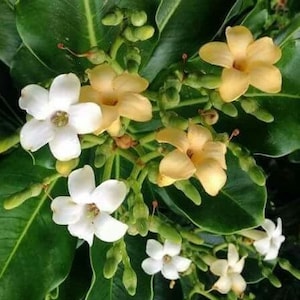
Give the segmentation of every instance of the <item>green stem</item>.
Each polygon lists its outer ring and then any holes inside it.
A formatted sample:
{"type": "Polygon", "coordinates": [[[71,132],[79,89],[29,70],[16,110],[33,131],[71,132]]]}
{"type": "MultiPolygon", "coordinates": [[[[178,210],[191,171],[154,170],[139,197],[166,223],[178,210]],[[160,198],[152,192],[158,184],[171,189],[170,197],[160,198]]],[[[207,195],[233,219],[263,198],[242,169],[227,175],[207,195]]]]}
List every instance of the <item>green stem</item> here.
{"type": "Polygon", "coordinates": [[[115,60],[117,56],[117,53],[119,49],[124,42],[124,39],[122,37],[118,36],[115,40],[111,47],[109,52],[110,56],[113,60],[115,60]]]}
{"type": "Polygon", "coordinates": [[[115,178],[118,179],[120,178],[120,156],[121,155],[117,154],[115,156],[115,178]]]}
{"type": "Polygon", "coordinates": [[[107,160],[104,166],[104,170],[102,176],[102,181],[103,181],[107,180],[111,178],[112,169],[114,161],[115,156],[114,154],[110,156],[107,160]]]}
{"type": "Polygon", "coordinates": [[[151,152],[150,152],[145,155],[141,156],[139,160],[143,162],[144,164],[153,159],[162,155],[160,154],[162,153],[155,151],[151,152]]]}
{"type": "Polygon", "coordinates": [[[143,168],[140,174],[139,173],[138,182],[139,186],[143,186],[142,185],[148,174],[148,170],[147,168],[143,168]]]}
{"type": "Polygon", "coordinates": [[[143,145],[149,142],[151,142],[155,140],[156,132],[151,132],[151,133],[144,136],[138,139],[140,145],[143,145]]]}
{"type": "Polygon", "coordinates": [[[124,158],[134,164],[136,164],[136,163],[138,159],[138,157],[132,153],[123,149],[119,148],[117,148],[117,154],[121,155],[124,158]]]}

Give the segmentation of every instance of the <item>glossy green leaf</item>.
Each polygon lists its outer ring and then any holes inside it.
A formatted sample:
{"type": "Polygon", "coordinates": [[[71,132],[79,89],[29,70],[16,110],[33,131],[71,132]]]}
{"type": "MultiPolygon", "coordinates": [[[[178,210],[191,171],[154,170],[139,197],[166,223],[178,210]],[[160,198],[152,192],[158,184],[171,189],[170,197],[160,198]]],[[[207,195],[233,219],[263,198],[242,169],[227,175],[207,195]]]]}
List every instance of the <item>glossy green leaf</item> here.
{"type": "Polygon", "coordinates": [[[264,187],[261,187],[252,182],[247,173],[243,172],[239,167],[237,159],[229,152],[227,156],[227,173],[228,177],[226,185],[222,189],[217,196],[213,197],[206,194],[203,189],[199,186],[200,191],[201,189],[202,202],[200,206],[196,206],[193,202],[172,188],[162,189],[155,188],[155,191],[160,197],[172,210],[185,216],[196,225],[208,231],[220,234],[229,234],[243,229],[257,226],[263,221],[264,215],[264,210],[266,198],[266,192],[264,187]]]}

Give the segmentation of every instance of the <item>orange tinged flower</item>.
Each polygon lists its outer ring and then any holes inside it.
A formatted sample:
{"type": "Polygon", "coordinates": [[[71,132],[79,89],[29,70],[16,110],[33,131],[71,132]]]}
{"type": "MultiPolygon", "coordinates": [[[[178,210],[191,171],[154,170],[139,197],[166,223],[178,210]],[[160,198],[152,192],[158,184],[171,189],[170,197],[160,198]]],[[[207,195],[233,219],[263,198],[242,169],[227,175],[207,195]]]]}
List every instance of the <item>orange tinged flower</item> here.
{"type": "Polygon", "coordinates": [[[114,71],[112,67],[107,64],[102,64],[88,71],[88,76],[91,84],[81,88],[80,99],[81,102],[95,102],[101,106],[103,117],[102,124],[96,133],[100,133],[106,130],[113,136],[118,136],[121,126],[120,117],[125,117],[132,120],[142,122],[149,121],[152,117],[152,107],[150,101],[139,93],[146,90],[148,86],[148,81],[136,74],[132,74],[125,72],[119,75],[114,71]]]}
{"type": "Polygon", "coordinates": [[[219,88],[220,95],[225,102],[230,102],[238,98],[245,93],[250,85],[266,93],[276,93],[280,91],[282,81],[281,74],[278,68],[273,66],[281,57],[281,49],[273,43],[272,39],[268,37],[263,37],[255,41],[250,31],[245,26],[237,26],[233,27],[227,27],[226,32],[227,43],[221,42],[211,42],[206,44],[200,48],[199,53],[200,57],[207,62],[219,66],[224,67],[221,77],[221,84],[219,88]]]}
{"type": "Polygon", "coordinates": [[[156,137],[157,141],[168,143],[176,147],[176,149],[167,154],[160,163],[159,168],[158,186],[166,186],[175,182],[175,181],[187,179],[194,175],[198,178],[206,192],[211,196],[215,196],[224,185],[227,178],[225,171],[226,167],[225,155],[226,151],[226,146],[223,142],[213,141],[210,131],[205,127],[198,125],[190,125],[187,133],[181,130],[174,128],[165,128],[158,132],[156,137]]]}

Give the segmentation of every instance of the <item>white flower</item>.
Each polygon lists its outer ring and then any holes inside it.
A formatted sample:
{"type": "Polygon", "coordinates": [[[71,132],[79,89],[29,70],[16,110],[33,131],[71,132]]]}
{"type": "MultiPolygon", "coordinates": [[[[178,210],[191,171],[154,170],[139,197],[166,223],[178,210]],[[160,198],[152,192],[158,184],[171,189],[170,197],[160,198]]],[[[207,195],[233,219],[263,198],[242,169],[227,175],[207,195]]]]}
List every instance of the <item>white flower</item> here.
{"type": "Polygon", "coordinates": [[[181,244],[176,244],[166,240],[163,246],[157,240],[151,239],[147,241],[146,249],[146,253],[151,257],[145,259],[142,263],[142,267],[146,274],[152,275],[161,271],[162,275],[167,279],[171,280],[175,280],[179,278],[179,272],[183,272],[187,270],[191,264],[191,260],[188,259],[179,255],[181,248],[181,244]]]}
{"type": "Polygon", "coordinates": [[[51,151],[56,158],[62,161],[66,161],[77,157],[81,154],[81,149],[78,134],[84,134],[93,132],[99,128],[101,124],[102,115],[100,107],[94,103],[78,103],[80,91],[80,82],[78,78],[75,74],[70,73],[60,75],[55,78],[52,83],[49,91],[39,85],[33,84],[28,85],[22,89],[19,101],[19,106],[32,116],[33,118],[26,123],[21,130],[20,137],[20,141],[23,148],[27,150],[36,151],[48,143],[51,151]]]}
{"type": "Polygon", "coordinates": [[[68,230],[72,235],[85,240],[92,246],[94,234],[96,235],[101,241],[112,242],[117,240],[124,236],[128,228],[127,225],[110,216],[121,204],[125,198],[127,191],[126,185],[122,182],[117,180],[108,180],[95,187],[95,181],[93,169],[87,165],[70,173],[68,180],[68,187],[70,196],[61,196],[57,197],[52,201],[51,206],[53,213],[53,218],[54,222],[60,225],[68,225],[68,230]]]}
{"type": "Polygon", "coordinates": [[[221,277],[214,284],[213,288],[223,294],[227,294],[231,290],[238,295],[240,295],[244,291],[246,287],[246,283],[244,279],[240,274],[242,272],[244,265],[245,257],[242,257],[239,261],[239,256],[238,252],[236,248],[233,244],[228,244],[228,254],[227,259],[218,259],[210,265],[210,271],[214,274],[221,277]]]}
{"type": "Polygon", "coordinates": [[[271,260],[277,258],[279,250],[281,245],[285,239],[285,238],[282,234],[282,223],[281,218],[277,218],[277,228],[275,225],[271,220],[267,219],[266,218],[264,222],[261,226],[265,231],[263,236],[259,239],[258,239],[254,242],[254,246],[256,249],[260,254],[265,256],[263,260],[271,260]]]}

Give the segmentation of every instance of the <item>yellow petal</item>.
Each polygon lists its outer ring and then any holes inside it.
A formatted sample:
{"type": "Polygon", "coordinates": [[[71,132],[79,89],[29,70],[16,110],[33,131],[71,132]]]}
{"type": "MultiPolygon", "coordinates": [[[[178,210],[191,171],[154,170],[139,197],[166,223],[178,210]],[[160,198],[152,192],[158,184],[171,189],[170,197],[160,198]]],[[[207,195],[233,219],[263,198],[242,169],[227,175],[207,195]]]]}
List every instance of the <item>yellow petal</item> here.
{"type": "Polygon", "coordinates": [[[119,115],[118,112],[117,107],[104,105],[101,105],[102,115],[102,122],[100,127],[96,132],[96,134],[99,134],[105,130],[107,130],[112,124],[114,122],[119,119],[119,115]]]}
{"type": "Polygon", "coordinates": [[[277,62],[281,57],[281,49],[277,46],[274,44],[272,39],[268,37],[264,37],[257,40],[253,43],[247,48],[247,60],[249,65],[251,65],[251,63],[257,62],[261,62],[273,64],[277,62]]]}
{"type": "Polygon", "coordinates": [[[206,159],[202,164],[198,165],[195,174],[199,180],[202,185],[204,189],[209,195],[213,196],[217,195],[221,188],[225,185],[227,177],[225,172],[222,168],[219,163],[212,159],[206,159]]]}
{"type": "Polygon", "coordinates": [[[186,154],[184,154],[178,150],[174,150],[165,156],[160,163],[159,168],[159,172],[163,175],[172,178],[176,180],[181,180],[190,178],[194,173],[196,170],[193,164],[186,154]]]}
{"type": "Polygon", "coordinates": [[[193,124],[189,126],[188,133],[187,138],[188,136],[189,145],[189,149],[194,153],[202,150],[203,147],[206,142],[212,140],[212,136],[210,131],[206,128],[202,126],[193,124]]]}
{"type": "Polygon", "coordinates": [[[263,63],[258,63],[251,65],[250,76],[250,84],[262,91],[268,93],[276,93],[280,91],[281,89],[282,79],[281,74],[278,68],[272,65],[263,63]]]}
{"type": "Polygon", "coordinates": [[[181,152],[186,153],[189,147],[189,141],[188,141],[186,133],[184,131],[174,128],[167,128],[160,130],[156,135],[156,141],[164,143],[168,143],[172,145],[181,151],[181,152]]]}
{"type": "Polygon", "coordinates": [[[120,119],[121,118],[117,118],[114,122],[112,122],[110,126],[107,128],[107,132],[113,137],[117,137],[121,135],[122,134],[121,130],[122,126],[120,119]]]}
{"type": "Polygon", "coordinates": [[[225,32],[228,46],[234,57],[234,59],[240,59],[246,56],[246,52],[247,48],[253,41],[253,37],[251,33],[246,27],[242,26],[235,26],[233,27],[227,27],[225,32]]]}
{"type": "Polygon", "coordinates": [[[233,69],[225,69],[223,70],[221,80],[221,84],[219,90],[221,98],[226,102],[230,102],[235,100],[245,93],[247,91],[249,84],[249,78],[248,74],[245,73],[232,68],[233,69]]]}
{"type": "Polygon", "coordinates": [[[199,55],[201,59],[211,64],[228,68],[232,67],[234,59],[232,53],[231,53],[227,44],[222,42],[211,42],[202,46],[199,51],[199,55]]]}
{"type": "Polygon", "coordinates": [[[136,74],[123,73],[115,78],[113,82],[113,88],[118,92],[122,92],[120,93],[127,92],[140,93],[147,89],[148,85],[148,81],[145,79],[136,74]]]}
{"type": "Polygon", "coordinates": [[[87,71],[91,86],[98,91],[100,91],[104,93],[112,93],[113,89],[112,82],[113,84],[113,79],[117,76],[116,72],[112,69],[112,67],[107,64],[101,64],[103,65],[99,65],[92,69],[87,71]]]}
{"type": "Polygon", "coordinates": [[[172,184],[177,181],[176,180],[176,179],[171,178],[167,176],[165,176],[161,174],[159,174],[157,180],[157,182],[158,186],[162,187],[171,185],[172,184]]]}
{"type": "Polygon", "coordinates": [[[80,90],[80,94],[79,99],[80,102],[93,102],[99,104],[100,104],[99,97],[100,99],[100,93],[94,89],[89,85],[85,85],[87,86],[82,86],[80,90]]]}
{"type": "Polygon", "coordinates": [[[145,97],[139,94],[126,92],[128,93],[126,93],[119,95],[119,99],[118,107],[120,116],[123,116],[129,119],[136,121],[142,122],[150,120],[152,117],[152,106],[149,100],[145,97]]]}

